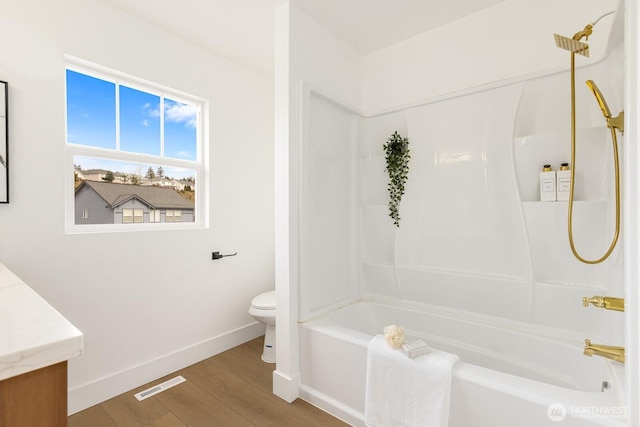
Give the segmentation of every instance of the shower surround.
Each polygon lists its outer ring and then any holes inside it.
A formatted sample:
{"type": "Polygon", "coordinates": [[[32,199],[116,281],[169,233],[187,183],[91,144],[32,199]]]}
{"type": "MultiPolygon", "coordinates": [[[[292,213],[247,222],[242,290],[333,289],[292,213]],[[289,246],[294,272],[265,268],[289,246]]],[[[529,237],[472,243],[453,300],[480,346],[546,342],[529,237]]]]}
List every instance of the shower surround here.
{"type": "MultiPolygon", "coordinates": [[[[287,384],[299,385],[303,397],[357,424],[361,407],[340,401],[341,383],[331,383],[330,366],[322,363],[329,345],[344,346],[331,339],[362,333],[356,325],[364,320],[352,315],[354,326],[328,321],[336,309],[364,300],[430,313],[435,308],[491,320],[499,330],[516,326],[525,335],[529,325],[532,341],[516,341],[520,351],[536,354],[542,332],[579,351],[587,337],[594,343],[624,345],[624,317],[621,313],[582,307],[581,298],[594,295],[624,296],[623,246],[619,244],[608,261],[598,265],[585,265],[572,257],[567,238],[567,202],[539,202],[538,175],[544,163],[558,167],[569,159],[569,78],[567,57],[562,67],[545,66],[530,73],[511,70],[511,75],[475,82],[459,76],[459,90],[451,91],[451,79],[443,81],[443,89],[434,89],[434,80],[424,76],[424,85],[403,66],[393,86],[381,85],[375,70],[363,77],[352,71],[356,66],[370,70],[383,56],[397,60],[416,48],[417,39],[350,63],[342,44],[295,7],[287,9],[291,52],[325,52],[314,64],[338,62],[329,75],[292,54],[288,57],[287,176],[289,246],[286,265],[277,266],[277,294],[291,309],[282,322],[293,327],[278,331],[280,339],[289,342],[289,350],[280,349],[273,390],[282,396],[287,384]],[[411,154],[409,178],[400,208],[400,228],[395,227],[388,213],[383,144],[395,130],[410,140],[411,154]],[[330,80],[341,71],[339,83],[330,80]],[[351,83],[361,89],[352,94],[351,83]]],[[[574,207],[574,233],[577,245],[586,257],[598,257],[613,233],[613,168],[610,138],[597,105],[586,87],[578,91],[578,155],[576,159],[576,203],[574,207]]],[[[592,59],[579,65],[576,81],[595,80],[614,111],[622,110],[624,78],[623,43],[612,23],[601,22],[591,44],[592,59]]],[[[580,366],[593,364],[611,386],[606,392],[608,405],[624,406],[624,365],[586,356],[572,350],[580,366]]],[[[359,343],[353,353],[342,353],[355,372],[365,365],[359,343]]],[[[455,338],[455,330],[433,330],[427,325],[421,330],[435,341],[455,338]]],[[[456,401],[455,388],[451,407],[468,411],[479,401],[456,401]]],[[[487,334],[485,348],[488,352],[498,338],[487,334]]],[[[549,51],[555,49],[551,30],[548,37],[549,51]]],[[[507,11],[521,2],[511,1],[504,4],[507,11]]],[[[376,327],[380,327],[371,316],[362,316],[376,327]]],[[[463,357],[463,363],[486,368],[463,357]]],[[[597,17],[603,4],[592,5],[597,17]]],[[[625,137],[618,140],[623,157],[625,137]]],[[[544,412],[534,417],[551,421],[544,412]]],[[[400,320],[404,311],[391,311],[400,320]]],[[[392,316],[384,321],[399,323],[392,316]]]]}
{"type": "MultiPolygon", "coordinates": [[[[423,105],[371,118],[363,118],[312,90],[306,90],[307,144],[302,147],[301,276],[302,328],[300,332],[302,397],[357,425],[363,420],[364,373],[367,341],[387,324],[402,324],[411,336],[422,338],[434,347],[459,354],[462,363],[454,372],[452,425],[464,426],[471,416],[477,426],[513,425],[504,411],[494,412],[497,418],[473,412],[475,407],[510,402],[510,407],[530,420],[530,426],[554,425],[546,411],[554,402],[573,409],[581,405],[622,407],[623,365],[583,356],[584,339],[611,344],[624,342],[621,313],[583,308],[581,297],[595,295],[622,295],[622,256],[618,248],[608,262],[587,266],[572,257],[566,230],[567,202],[539,202],[538,172],[546,162],[556,167],[569,158],[563,96],[566,72],[423,105]],[[383,143],[395,129],[411,140],[410,174],[400,209],[400,227],[396,227],[388,214],[383,143]],[[504,390],[515,390],[523,384],[539,397],[511,395],[504,390]],[[341,293],[357,282],[361,288],[350,298],[344,298],[341,293]],[[353,301],[372,300],[374,309],[355,308],[364,303],[353,301]],[[334,367],[342,360],[350,360],[343,372],[334,367]],[[527,369],[542,374],[527,382],[527,369]],[[351,406],[343,400],[345,394],[359,403],[351,406]],[[476,325],[473,333],[460,333],[476,325]],[[599,396],[602,383],[609,387],[599,396]]],[[[595,101],[580,97],[585,113],[579,133],[580,153],[576,174],[575,239],[583,252],[594,256],[606,246],[613,226],[612,155],[606,128],[593,119],[588,107],[598,108],[595,101]]],[[[609,60],[581,72],[592,75],[604,74],[619,61],[615,52],[609,60]]],[[[607,89],[620,101],[620,82],[610,82],[607,89]]],[[[614,425],[620,419],[607,419],[605,425],[614,425]]]]}

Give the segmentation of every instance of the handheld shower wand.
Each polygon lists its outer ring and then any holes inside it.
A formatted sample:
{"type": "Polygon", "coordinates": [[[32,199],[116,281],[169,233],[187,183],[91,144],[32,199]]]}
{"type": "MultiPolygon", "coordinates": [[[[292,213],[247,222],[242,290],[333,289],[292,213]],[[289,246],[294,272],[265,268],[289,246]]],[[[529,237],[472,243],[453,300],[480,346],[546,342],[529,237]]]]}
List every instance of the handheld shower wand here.
{"type": "Polygon", "coordinates": [[[573,210],[574,196],[576,145],[576,127],[575,76],[575,53],[588,57],[589,55],[588,44],[580,41],[584,37],[586,41],[592,33],[593,26],[602,18],[613,13],[612,11],[601,16],[570,38],[554,34],[557,47],[571,51],[571,161],[572,165],[568,209],[568,236],[571,249],[575,257],[583,263],[596,264],[604,261],[609,257],[616,245],[619,237],[620,227],[620,179],[616,129],[623,131],[624,113],[620,113],[617,117],[613,118],[602,94],[594,82],[590,79],[586,83],[593,93],[611,132],[612,138],[614,159],[615,181],[615,232],[608,250],[600,258],[593,260],[585,259],[576,250],[573,235],[573,210]]]}
{"type": "Polygon", "coordinates": [[[597,101],[605,119],[611,118],[611,113],[606,102],[604,97],[597,86],[594,81],[590,80],[586,81],[587,86],[591,89],[597,101]]]}
{"type": "Polygon", "coordinates": [[[624,112],[622,111],[617,117],[613,117],[608,107],[604,97],[597,86],[594,81],[590,80],[586,81],[587,86],[591,89],[597,101],[609,128],[612,129],[617,129],[621,132],[625,131],[624,130],[624,112]]]}

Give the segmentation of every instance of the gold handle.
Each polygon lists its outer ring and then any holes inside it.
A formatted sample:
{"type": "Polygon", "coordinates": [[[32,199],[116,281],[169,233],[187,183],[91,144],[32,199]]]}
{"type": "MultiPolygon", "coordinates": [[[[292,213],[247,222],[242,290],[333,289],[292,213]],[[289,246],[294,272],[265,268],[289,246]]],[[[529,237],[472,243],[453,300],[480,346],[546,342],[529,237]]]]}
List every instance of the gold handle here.
{"type": "Polygon", "coordinates": [[[610,310],[620,311],[624,311],[624,299],[606,296],[594,296],[590,298],[586,297],[582,297],[583,306],[587,307],[591,304],[596,307],[603,308],[610,310]]]}

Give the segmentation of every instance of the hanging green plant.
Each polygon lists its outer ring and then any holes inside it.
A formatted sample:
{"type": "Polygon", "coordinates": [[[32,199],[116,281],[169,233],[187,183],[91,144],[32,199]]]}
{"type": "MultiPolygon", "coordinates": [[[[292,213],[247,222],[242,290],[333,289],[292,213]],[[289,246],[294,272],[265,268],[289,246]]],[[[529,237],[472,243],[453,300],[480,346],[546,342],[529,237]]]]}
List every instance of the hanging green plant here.
{"type": "Polygon", "coordinates": [[[409,161],[410,157],[409,150],[409,142],[408,138],[402,138],[396,130],[383,146],[385,151],[386,167],[385,171],[387,172],[390,180],[388,185],[389,197],[389,216],[394,220],[394,224],[399,227],[400,216],[399,215],[399,207],[404,191],[404,186],[407,180],[407,175],[409,171],[409,161]]]}

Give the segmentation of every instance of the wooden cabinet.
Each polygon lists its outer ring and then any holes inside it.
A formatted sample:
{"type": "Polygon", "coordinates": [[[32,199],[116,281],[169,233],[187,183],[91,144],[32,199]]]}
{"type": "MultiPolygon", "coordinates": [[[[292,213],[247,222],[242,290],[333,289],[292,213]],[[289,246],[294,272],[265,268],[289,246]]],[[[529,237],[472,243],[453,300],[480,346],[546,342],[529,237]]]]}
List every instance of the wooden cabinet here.
{"type": "Polygon", "coordinates": [[[62,362],[0,381],[0,427],[62,427],[67,426],[67,361],[62,362]]]}

